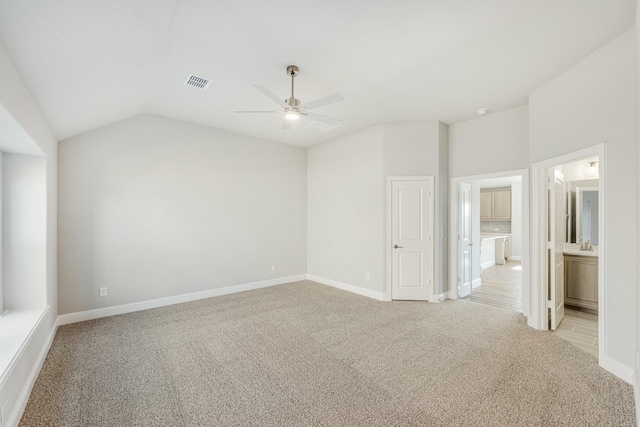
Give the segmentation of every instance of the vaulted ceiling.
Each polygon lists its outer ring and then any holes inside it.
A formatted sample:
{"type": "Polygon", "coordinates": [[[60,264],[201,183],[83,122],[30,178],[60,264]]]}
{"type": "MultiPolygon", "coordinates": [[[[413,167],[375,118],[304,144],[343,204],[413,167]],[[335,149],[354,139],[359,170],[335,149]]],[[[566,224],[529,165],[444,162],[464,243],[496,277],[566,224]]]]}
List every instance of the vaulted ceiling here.
{"type": "Polygon", "coordinates": [[[492,112],[526,104],[528,94],[634,24],[635,0],[288,0],[23,0],[0,0],[0,41],[32,93],[57,138],[61,140],[138,114],[151,113],[278,142],[307,146],[384,121],[439,120],[450,124],[475,117],[477,108],[488,107],[492,112]],[[281,130],[281,114],[236,114],[234,110],[271,110],[279,107],[251,85],[261,83],[284,99],[289,96],[290,82],[284,70],[292,63],[301,67],[296,82],[296,97],[305,102],[339,92],[346,100],[313,111],[343,120],[343,125],[326,133],[310,128],[301,120],[290,130],[281,130]],[[190,72],[213,81],[205,92],[183,84],[190,72]]]}

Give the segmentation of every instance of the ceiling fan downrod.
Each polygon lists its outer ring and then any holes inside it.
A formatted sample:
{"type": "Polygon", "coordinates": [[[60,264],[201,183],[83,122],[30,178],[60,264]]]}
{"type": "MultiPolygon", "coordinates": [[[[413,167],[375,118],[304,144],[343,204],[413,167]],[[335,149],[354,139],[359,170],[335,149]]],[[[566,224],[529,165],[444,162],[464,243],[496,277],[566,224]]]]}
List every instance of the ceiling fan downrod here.
{"type": "Polygon", "coordinates": [[[294,97],[294,81],[295,77],[299,74],[299,67],[294,65],[287,66],[287,73],[291,78],[291,97],[285,101],[291,108],[296,109],[300,106],[300,101],[294,97]]]}

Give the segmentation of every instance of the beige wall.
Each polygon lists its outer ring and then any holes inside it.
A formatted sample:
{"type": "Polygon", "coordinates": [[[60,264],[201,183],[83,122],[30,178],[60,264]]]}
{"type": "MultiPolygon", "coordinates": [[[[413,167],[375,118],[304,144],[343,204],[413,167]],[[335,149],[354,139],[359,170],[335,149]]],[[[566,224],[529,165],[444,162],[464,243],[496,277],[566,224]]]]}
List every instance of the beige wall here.
{"type": "Polygon", "coordinates": [[[436,279],[439,293],[446,289],[447,273],[447,253],[448,141],[447,126],[436,121],[384,123],[308,148],[308,266],[310,274],[361,288],[374,293],[364,293],[381,299],[386,291],[386,258],[389,245],[386,241],[386,178],[390,176],[435,176],[436,279]],[[370,273],[370,280],[366,280],[366,273],[370,273]]]}
{"type": "Polygon", "coordinates": [[[152,115],[143,115],[60,142],[59,207],[59,285],[61,314],[131,303],[306,273],[306,149],[265,141],[152,115]],[[108,297],[99,297],[99,287],[108,287],[108,297]]]}
{"type": "Polygon", "coordinates": [[[449,176],[452,178],[523,169],[527,169],[529,165],[529,106],[524,106],[495,113],[451,125],[449,136],[449,176]]]}
{"type": "Polygon", "coordinates": [[[308,148],[308,242],[308,273],[314,275],[355,286],[381,294],[384,290],[384,228],[383,125],[378,125],[308,148]],[[370,273],[370,280],[366,280],[366,273],[370,273]]]}
{"type": "Polygon", "coordinates": [[[635,28],[622,34],[575,65],[530,95],[530,127],[531,133],[530,156],[532,162],[542,161],[602,143],[606,143],[606,246],[600,249],[606,252],[607,314],[606,324],[607,334],[606,345],[608,356],[632,370],[635,365],[635,324],[631,331],[629,319],[636,319],[636,291],[637,277],[635,264],[637,257],[637,242],[628,236],[636,236],[637,228],[636,200],[638,135],[636,45],[635,28]]]}

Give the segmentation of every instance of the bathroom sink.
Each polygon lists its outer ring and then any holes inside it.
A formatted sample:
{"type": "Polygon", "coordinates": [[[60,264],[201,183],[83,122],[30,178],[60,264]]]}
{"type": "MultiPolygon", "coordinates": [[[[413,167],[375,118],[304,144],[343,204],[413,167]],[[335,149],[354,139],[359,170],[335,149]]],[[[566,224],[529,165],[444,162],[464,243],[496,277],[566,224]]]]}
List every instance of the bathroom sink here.
{"type": "Polygon", "coordinates": [[[591,257],[598,257],[599,254],[597,245],[593,247],[594,251],[580,250],[580,244],[572,244],[566,243],[563,248],[563,253],[566,255],[580,256],[591,257]]]}

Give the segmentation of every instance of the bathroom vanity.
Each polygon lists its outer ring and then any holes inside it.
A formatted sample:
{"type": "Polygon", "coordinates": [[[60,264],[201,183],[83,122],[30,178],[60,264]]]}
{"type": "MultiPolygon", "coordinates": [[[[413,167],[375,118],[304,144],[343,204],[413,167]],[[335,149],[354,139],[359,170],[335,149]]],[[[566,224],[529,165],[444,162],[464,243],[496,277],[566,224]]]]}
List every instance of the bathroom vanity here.
{"type": "Polygon", "coordinates": [[[584,250],[580,250],[580,245],[576,244],[565,244],[564,252],[564,264],[565,304],[597,311],[598,307],[598,251],[596,247],[593,251],[584,250]]]}

